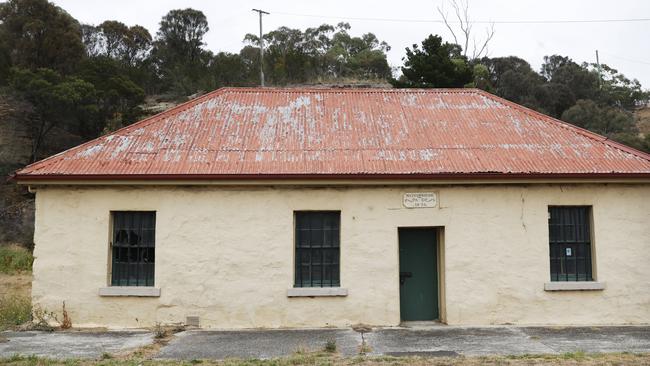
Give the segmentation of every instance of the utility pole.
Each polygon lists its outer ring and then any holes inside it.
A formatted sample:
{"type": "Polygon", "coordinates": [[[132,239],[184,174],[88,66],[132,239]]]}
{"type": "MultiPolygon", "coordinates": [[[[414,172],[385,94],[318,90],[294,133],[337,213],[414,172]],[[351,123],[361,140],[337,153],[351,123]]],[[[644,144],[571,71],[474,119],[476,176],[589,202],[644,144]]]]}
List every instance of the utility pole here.
{"type": "Polygon", "coordinates": [[[599,55],[598,50],[595,50],[596,57],[596,61],[598,73],[598,79],[599,89],[602,88],[601,83],[601,68],[599,60],[599,55]]]}
{"type": "Polygon", "coordinates": [[[259,16],[259,36],[260,58],[260,83],[261,87],[265,86],[264,78],[263,65],[263,56],[264,52],[262,24],[262,17],[264,14],[269,15],[270,13],[262,10],[256,9],[252,9],[252,11],[257,12],[258,12],[259,16]]]}

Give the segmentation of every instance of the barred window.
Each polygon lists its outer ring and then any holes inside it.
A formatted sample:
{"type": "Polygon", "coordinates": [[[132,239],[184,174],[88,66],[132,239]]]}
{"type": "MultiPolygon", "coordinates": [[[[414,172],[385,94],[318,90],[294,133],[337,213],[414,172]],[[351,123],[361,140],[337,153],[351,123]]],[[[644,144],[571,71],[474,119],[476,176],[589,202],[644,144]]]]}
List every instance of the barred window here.
{"type": "Polygon", "coordinates": [[[551,281],[592,281],[592,269],[591,248],[590,227],[591,207],[585,206],[550,206],[549,211],[550,264],[551,281]]]}
{"type": "Polygon", "coordinates": [[[155,244],[155,212],[122,211],[124,212],[112,212],[113,223],[112,248],[112,266],[111,285],[116,286],[154,286],[155,244]]]}
{"type": "Polygon", "coordinates": [[[340,285],[339,277],[340,237],[340,212],[323,211],[319,212],[303,212],[295,212],[295,287],[336,287],[340,285]]]}

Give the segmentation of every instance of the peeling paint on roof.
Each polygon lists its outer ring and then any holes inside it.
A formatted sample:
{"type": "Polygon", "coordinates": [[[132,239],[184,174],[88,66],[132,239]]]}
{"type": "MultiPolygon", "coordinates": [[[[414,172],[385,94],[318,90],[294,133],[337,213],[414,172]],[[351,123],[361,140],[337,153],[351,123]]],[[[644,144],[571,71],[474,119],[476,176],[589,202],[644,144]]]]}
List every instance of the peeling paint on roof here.
{"type": "Polygon", "coordinates": [[[639,174],[650,177],[650,155],[610,141],[603,137],[556,120],[476,89],[383,90],[379,89],[319,89],[223,88],[112,133],[26,167],[16,173],[18,179],[34,177],[150,176],[155,177],[193,175],[222,177],[226,176],[339,175],[370,176],[496,174],[639,174]]]}

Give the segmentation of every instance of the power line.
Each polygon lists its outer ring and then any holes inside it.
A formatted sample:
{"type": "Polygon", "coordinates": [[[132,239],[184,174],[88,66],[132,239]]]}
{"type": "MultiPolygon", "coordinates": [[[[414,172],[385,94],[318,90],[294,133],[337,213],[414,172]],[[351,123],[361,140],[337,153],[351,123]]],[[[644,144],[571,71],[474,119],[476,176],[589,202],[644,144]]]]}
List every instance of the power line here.
{"type": "MultiPolygon", "coordinates": [[[[556,24],[579,23],[610,23],[633,22],[646,22],[650,21],[650,18],[629,18],[625,19],[590,19],[556,20],[498,20],[494,21],[482,20],[471,21],[471,23],[482,24],[556,24]]],[[[342,20],[357,20],[366,21],[389,22],[427,23],[439,23],[443,24],[445,20],[427,19],[415,19],[393,18],[378,18],[356,17],[330,15],[304,14],[280,12],[274,12],[272,13],[280,15],[304,17],[337,19],[342,20]]],[[[448,23],[456,24],[460,22],[451,21],[448,23]]]]}
{"type": "Polygon", "coordinates": [[[622,57],[605,52],[600,51],[604,54],[610,57],[618,59],[629,62],[637,63],[641,64],[650,65],[650,62],[646,61],[638,60],[622,57]]]}

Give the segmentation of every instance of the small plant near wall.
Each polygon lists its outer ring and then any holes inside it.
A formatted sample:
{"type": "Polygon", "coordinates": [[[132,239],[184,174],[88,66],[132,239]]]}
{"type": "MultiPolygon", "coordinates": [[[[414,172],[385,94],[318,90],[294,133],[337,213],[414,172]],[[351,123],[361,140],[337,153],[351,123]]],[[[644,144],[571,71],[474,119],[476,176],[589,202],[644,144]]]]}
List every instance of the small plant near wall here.
{"type": "Polygon", "coordinates": [[[35,305],[32,311],[32,323],[30,327],[31,330],[52,331],[56,328],[50,325],[52,320],[58,321],[56,315],[52,312],[50,312],[42,308],[38,305],[35,305]]]}
{"type": "Polygon", "coordinates": [[[62,308],[62,315],[63,319],[60,323],[60,328],[63,329],[70,329],[72,326],[72,322],[66,309],[65,302],[64,300],[62,308]]]}
{"type": "Polygon", "coordinates": [[[324,351],[331,353],[333,353],[337,351],[337,347],[336,340],[334,339],[328,339],[326,342],[324,349],[324,351]]]}
{"type": "Polygon", "coordinates": [[[166,328],[159,322],[156,322],[152,330],[154,334],[155,339],[162,339],[166,337],[168,333],[166,328]]]}

